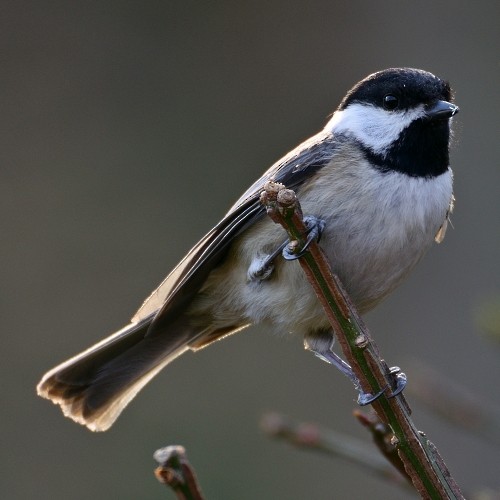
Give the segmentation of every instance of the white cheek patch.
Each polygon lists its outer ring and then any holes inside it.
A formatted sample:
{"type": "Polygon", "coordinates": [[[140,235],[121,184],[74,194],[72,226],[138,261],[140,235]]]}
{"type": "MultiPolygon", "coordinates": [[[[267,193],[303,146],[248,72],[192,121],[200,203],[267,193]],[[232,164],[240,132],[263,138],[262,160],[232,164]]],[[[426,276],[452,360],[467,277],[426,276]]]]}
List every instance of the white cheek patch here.
{"type": "Polygon", "coordinates": [[[378,107],[359,103],[352,103],[345,109],[341,111],[336,111],[331,119],[325,126],[325,130],[332,133],[341,133],[353,137],[377,154],[383,154],[399,136],[403,130],[409,126],[415,120],[426,115],[423,104],[417,107],[406,111],[388,111],[378,107]]]}

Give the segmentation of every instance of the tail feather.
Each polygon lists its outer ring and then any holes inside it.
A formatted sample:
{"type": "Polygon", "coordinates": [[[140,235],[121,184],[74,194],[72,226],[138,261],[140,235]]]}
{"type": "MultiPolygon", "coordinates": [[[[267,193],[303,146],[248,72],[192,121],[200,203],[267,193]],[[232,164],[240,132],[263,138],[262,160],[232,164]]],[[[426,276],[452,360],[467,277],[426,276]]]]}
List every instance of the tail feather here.
{"type": "Polygon", "coordinates": [[[94,431],[103,431],[109,428],[127,405],[144,386],[165,366],[188,349],[188,344],[197,334],[183,322],[176,322],[171,332],[163,332],[159,335],[145,335],[152,319],[147,318],[139,323],[133,323],[88,349],[51,370],[41,380],[37,387],[38,394],[60,405],[63,412],[66,416],[94,431]]]}

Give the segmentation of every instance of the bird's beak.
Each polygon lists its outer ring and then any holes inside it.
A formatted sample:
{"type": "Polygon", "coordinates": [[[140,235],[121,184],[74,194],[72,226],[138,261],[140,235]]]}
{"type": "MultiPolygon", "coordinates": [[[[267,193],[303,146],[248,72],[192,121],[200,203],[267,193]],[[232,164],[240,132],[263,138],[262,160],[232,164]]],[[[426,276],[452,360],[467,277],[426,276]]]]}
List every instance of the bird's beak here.
{"type": "Polygon", "coordinates": [[[439,100],[434,103],[426,107],[425,111],[427,119],[432,120],[448,119],[452,117],[459,112],[459,107],[447,101],[439,100]]]}

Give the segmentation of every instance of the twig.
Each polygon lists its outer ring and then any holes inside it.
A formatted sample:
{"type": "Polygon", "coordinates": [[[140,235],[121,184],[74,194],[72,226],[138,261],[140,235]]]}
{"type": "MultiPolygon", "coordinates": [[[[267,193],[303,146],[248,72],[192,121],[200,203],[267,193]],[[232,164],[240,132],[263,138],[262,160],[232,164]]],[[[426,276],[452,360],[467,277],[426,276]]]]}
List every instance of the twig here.
{"type": "MultiPolygon", "coordinates": [[[[323,306],[345,356],[357,377],[364,392],[375,394],[386,386],[394,387],[394,378],[380,354],[368,331],[336,276],[332,274],[328,261],[317,244],[313,242],[299,260],[302,268],[323,306]]],[[[393,444],[398,448],[399,455],[414,486],[422,498],[443,499],[460,499],[464,498],[436,449],[423,433],[418,432],[410,418],[410,410],[403,396],[388,399],[381,397],[372,404],[382,422],[390,426],[394,434],[393,444]]],[[[286,189],[282,184],[267,182],[261,196],[261,200],[273,221],[282,225],[289,235],[290,241],[299,250],[304,247],[306,231],[300,206],[294,192],[286,189]]]]}
{"type": "Polygon", "coordinates": [[[299,447],[322,452],[328,455],[342,458],[351,462],[371,473],[386,480],[388,479],[393,483],[406,489],[411,486],[406,475],[404,480],[385,459],[378,454],[368,449],[365,443],[357,439],[311,423],[298,423],[278,413],[268,413],[261,419],[261,428],[271,437],[283,439],[299,447]]]}
{"type": "Polygon", "coordinates": [[[388,425],[385,424],[380,420],[374,411],[369,414],[362,412],[359,410],[354,410],[353,414],[357,419],[371,434],[375,444],[381,453],[406,480],[412,485],[411,477],[409,476],[399,455],[398,450],[393,441],[394,434],[388,425]]]}
{"type": "Polygon", "coordinates": [[[457,385],[454,381],[447,378],[442,374],[419,362],[414,368],[412,378],[412,384],[409,388],[409,392],[424,403],[437,414],[448,421],[485,439],[490,443],[500,444],[500,410],[487,401],[481,401],[476,395],[469,392],[466,388],[457,385]]]}
{"type": "Polygon", "coordinates": [[[178,500],[204,500],[196,478],[194,470],[188,461],[184,447],[180,446],[169,446],[157,450],[154,454],[154,459],[160,464],[155,470],[155,475],[159,482],[167,485],[174,491],[177,496],[178,500]]]}

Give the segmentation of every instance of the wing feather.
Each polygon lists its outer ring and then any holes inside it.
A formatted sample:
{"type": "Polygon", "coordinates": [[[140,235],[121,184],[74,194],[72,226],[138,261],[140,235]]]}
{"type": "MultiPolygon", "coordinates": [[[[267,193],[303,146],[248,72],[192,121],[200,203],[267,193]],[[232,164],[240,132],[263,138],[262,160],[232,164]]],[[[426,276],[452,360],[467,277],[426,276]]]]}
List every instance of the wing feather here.
{"type": "Polygon", "coordinates": [[[332,135],[326,132],[320,132],[297,147],[276,163],[261,176],[238,200],[219,223],[202,238],[150,296],[144,302],[132,319],[133,322],[138,322],[156,312],[156,315],[149,330],[149,334],[162,323],[169,320],[182,306],[188,303],[200,288],[210,272],[223,260],[234,238],[264,215],[264,209],[259,202],[260,194],[266,181],[271,180],[285,184],[288,188],[300,190],[300,185],[333,159],[335,147],[335,141],[332,135]]]}

